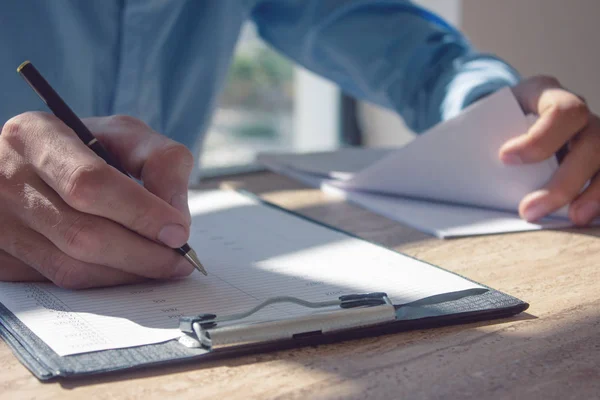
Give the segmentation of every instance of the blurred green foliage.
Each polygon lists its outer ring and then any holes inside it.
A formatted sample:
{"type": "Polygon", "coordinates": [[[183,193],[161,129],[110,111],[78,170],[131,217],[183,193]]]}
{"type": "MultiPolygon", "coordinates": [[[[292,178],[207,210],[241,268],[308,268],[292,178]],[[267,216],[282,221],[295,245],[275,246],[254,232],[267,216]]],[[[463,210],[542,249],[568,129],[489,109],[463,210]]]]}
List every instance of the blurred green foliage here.
{"type": "Polygon", "coordinates": [[[267,47],[259,47],[252,51],[238,52],[235,57],[230,68],[227,83],[222,95],[221,102],[222,107],[232,108],[255,109],[265,111],[273,111],[291,108],[293,97],[293,66],[291,62],[267,47]]]}
{"type": "Polygon", "coordinates": [[[232,133],[237,136],[248,138],[261,139],[272,139],[276,137],[278,133],[276,129],[273,125],[263,121],[258,123],[243,124],[236,126],[232,128],[232,133]]]}

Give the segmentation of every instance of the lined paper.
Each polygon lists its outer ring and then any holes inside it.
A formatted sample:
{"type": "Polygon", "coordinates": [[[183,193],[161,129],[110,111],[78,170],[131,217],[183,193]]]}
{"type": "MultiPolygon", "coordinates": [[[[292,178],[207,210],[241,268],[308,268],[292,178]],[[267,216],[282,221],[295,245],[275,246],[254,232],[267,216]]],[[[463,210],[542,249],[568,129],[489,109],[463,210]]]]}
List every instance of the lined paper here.
{"type": "MultiPolygon", "coordinates": [[[[156,282],[112,288],[72,291],[60,289],[50,284],[0,283],[0,301],[30,329],[57,353],[62,356],[87,352],[157,343],[179,338],[178,321],[181,316],[205,313],[229,314],[244,311],[273,296],[290,295],[313,301],[331,300],[345,294],[386,291],[396,305],[438,294],[481,287],[465,279],[435,267],[368,242],[357,239],[269,206],[240,193],[228,191],[213,191],[190,196],[190,205],[193,216],[192,234],[189,243],[197,252],[209,272],[208,278],[195,271],[190,278],[168,282],[156,282]]],[[[306,314],[306,310],[296,306],[277,305],[263,310],[255,319],[267,320],[306,314]]]]}

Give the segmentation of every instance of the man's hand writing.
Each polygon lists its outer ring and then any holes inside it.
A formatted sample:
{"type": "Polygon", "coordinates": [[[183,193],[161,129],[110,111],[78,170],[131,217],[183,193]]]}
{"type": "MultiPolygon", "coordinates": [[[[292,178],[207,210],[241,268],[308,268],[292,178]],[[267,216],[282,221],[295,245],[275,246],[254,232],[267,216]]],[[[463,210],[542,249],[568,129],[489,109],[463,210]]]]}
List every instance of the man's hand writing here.
{"type": "Polygon", "coordinates": [[[108,165],[91,151],[69,128],[51,114],[32,112],[17,116],[5,123],[0,134],[0,272],[0,281],[30,281],[47,279],[64,288],[83,288],[131,283],[149,278],[166,279],[189,275],[194,269],[185,259],[171,249],[182,246],[188,240],[190,219],[187,203],[187,183],[194,163],[192,154],[184,146],[154,132],[144,123],[134,118],[121,116],[88,119],[84,121],[91,131],[133,176],[143,181],[144,187],[108,165]]]}

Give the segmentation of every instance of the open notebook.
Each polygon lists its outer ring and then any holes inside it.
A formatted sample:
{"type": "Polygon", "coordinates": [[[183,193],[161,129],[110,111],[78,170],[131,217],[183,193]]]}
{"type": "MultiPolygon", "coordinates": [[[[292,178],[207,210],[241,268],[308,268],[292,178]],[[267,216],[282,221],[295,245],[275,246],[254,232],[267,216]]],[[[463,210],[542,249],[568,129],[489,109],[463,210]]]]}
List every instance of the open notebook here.
{"type": "MultiPolygon", "coordinates": [[[[386,292],[393,304],[392,315],[393,323],[434,320],[437,324],[458,322],[465,318],[482,319],[514,314],[526,308],[526,303],[439,268],[306,219],[263,202],[252,196],[230,191],[215,191],[192,195],[190,199],[193,222],[190,242],[210,274],[206,277],[196,272],[190,278],[169,282],[155,282],[128,286],[78,291],[62,290],[50,284],[0,283],[2,335],[28,367],[41,379],[109,371],[207,356],[211,351],[204,348],[186,348],[177,341],[183,334],[178,328],[181,317],[205,313],[230,314],[242,312],[268,299],[279,296],[292,296],[309,301],[325,301],[355,293],[386,292]]],[[[308,310],[294,305],[280,304],[265,309],[240,323],[250,325],[265,321],[275,321],[305,316],[308,310]]]]}
{"type": "Polygon", "coordinates": [[[517,211],[520,200],[527,194],[542,187],[551,177],[558,167],[558,162],[554,157],[536,164],[513,166],[502,165],[497,153],[504,142],[527,131],[532,121],[531,117],[525,116],[508,87],[471,106],[459,116],[434,127],[404,147],[397,149],[371,149],[353,148],[330,152],[306,154],[261,154],[258,160],[272,170],[347,199],[372,211],[442,238],[565,227],[570,226],[566,207],[547,218],[535,223],[528,223],[519,217],[517,211]]]}

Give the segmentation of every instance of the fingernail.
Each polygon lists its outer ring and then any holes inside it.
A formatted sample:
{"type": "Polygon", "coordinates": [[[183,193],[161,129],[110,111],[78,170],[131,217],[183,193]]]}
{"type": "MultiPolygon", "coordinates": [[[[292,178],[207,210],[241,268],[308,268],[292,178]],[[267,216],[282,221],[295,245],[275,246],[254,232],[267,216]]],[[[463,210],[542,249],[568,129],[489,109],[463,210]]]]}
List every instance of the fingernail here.
{"type": "Polygon", "coordinates": [[[523,212],[525,219],[530,222],[535,221],[548,214],[550,210],[548,206],[544,203],[540,203],[529,207],[523,212]]]}
{"type": "Polygon", "coordinates": [[[175,278],[185,277],[190,275],[195,269],[187,260],[182,258],[177,264],[174,271],[173,272],[172,277],[175,278]]]}
{"type": "Polygon", "coordinates": [[[577,208],[576,213],[577,220],[581,223],[586,223],[588,222],[600,214],[600,203],[595,201],[591,201],[583,204],[577,208]]]}
{"type": "Polygon", "coordinates": [[[161,229],[158,236],[158,240],[168,246],[172,248],[177,248],[182,246],[187,240],[187,233],[185,229],[182,225],[176,224],[168,224],[161,229]]]}
{"type": "Polygon", "coordinates": [[[523,160],[522,159],[519,155],[511,153],[507,153],[509,154],[504,154],[502,157],[502,162],[509,165],[519,165],[523,164],[523,160]]]}
{"type": "Polygon", "coordinates": [[[188,203],[188,198],[187,193],[183,194],[174,195],[171,200],[171,205],[178,210],[184,214],[184,215],[187,219],[188,223],[191,223],[191,216],[188,203]]]}

